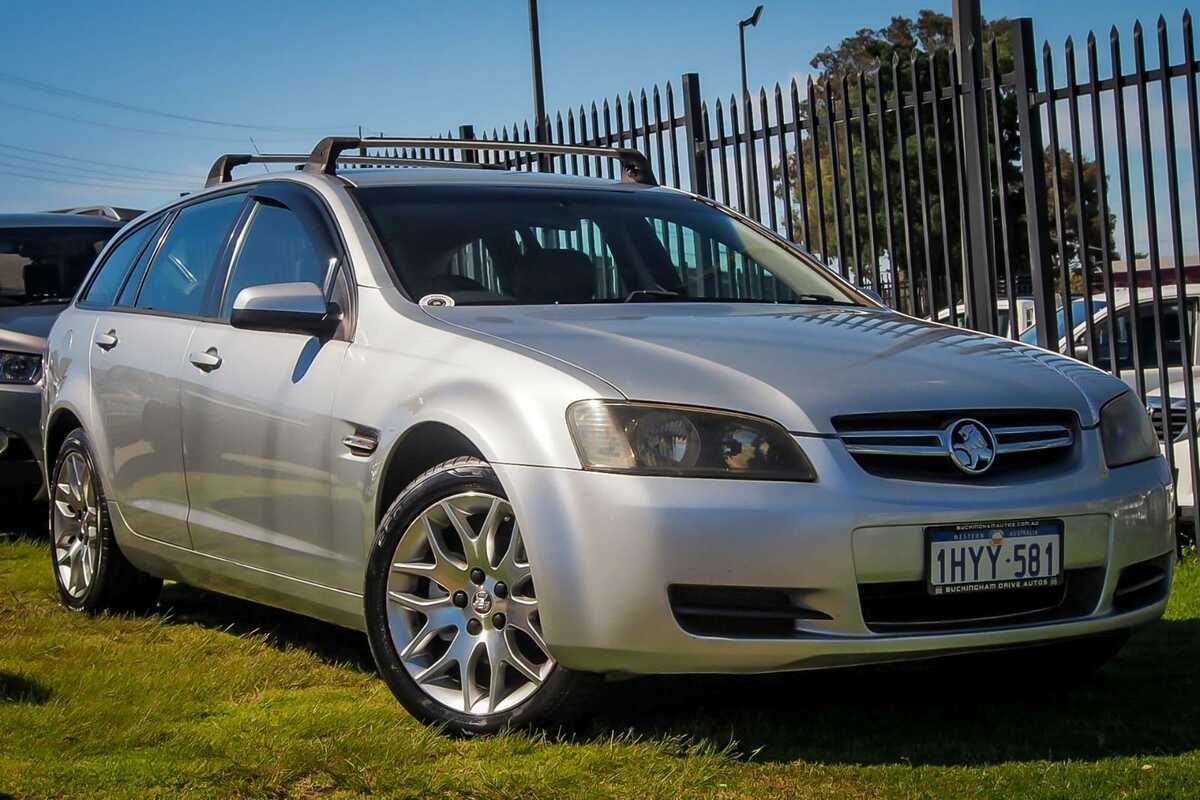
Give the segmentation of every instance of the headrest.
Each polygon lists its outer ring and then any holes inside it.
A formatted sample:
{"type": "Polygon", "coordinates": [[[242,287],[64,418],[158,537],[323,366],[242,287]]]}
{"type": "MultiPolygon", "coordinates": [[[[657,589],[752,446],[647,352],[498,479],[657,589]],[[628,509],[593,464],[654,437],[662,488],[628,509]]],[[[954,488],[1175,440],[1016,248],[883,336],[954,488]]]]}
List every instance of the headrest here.
{"type": "Polygon", "coordinates": [[[23,278],[26,294],[31,296],[46,297],[51,297],[59,295],[60,282],[58,273],[53,265],[31,262],[23,267],[23,278]]]}
{"type": "Polygon", "coordinates": [[[521,301],[544,303],[560,302],[565,303],[584,302],[593,299],[596,282],[596,268],[589,256],[581,251],[568,249],[543,249],[529,250],[517,263],[514,273],[513,294],[521,301]]]}

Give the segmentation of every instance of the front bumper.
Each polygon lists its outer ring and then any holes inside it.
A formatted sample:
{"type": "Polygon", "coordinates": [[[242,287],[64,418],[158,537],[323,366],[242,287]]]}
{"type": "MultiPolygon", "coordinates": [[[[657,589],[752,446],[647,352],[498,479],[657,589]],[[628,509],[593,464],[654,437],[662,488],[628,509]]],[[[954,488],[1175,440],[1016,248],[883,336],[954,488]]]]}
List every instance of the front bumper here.
{"type": "MultiPolygon", "coordinates": [[[[1166,593],[1133,610],[1114,611],[1113,597],[1122,568],[1159,558],[1170,579],[1174,513],[1168,469],[1161,458],[1113,470],[1075,470],[1057,479],[1013,486],[923,483],[875,478],[858,468],[838,440],[804,439],[804,447],[822,480],[813,484],[632,476],[502,464],[494,465],[513,502],[533,568],[543,630],[556,658],[567,667],[588,671],[642,673],[779,671],[913,659],[1101,633],[1139,625],[1161,616],[1166,593]],[[1096,577],[1096,600],[1067,619],[1009,626],[883,634],[865,621],[859,586],[924,580],[924,528],[930,525],[1033,517],[1064,520],[1064,569],[1085,571],[1096,577]],[[667,596],[672,585],[782,588],[796,593],[828,619],[803,620],[788,635],[732,636],[695,635],[682,628],[667,596]]],[[[1083,436],[1082,464],[1099,464],[1099,441],[1092,430],[1083,436]]]]}
{"type": "Polygon", "coordinates": [[[0,447],[0,498],[17,502],[29,500],[43,493],[44,481],[40,464],[41,438],[39,425],[41,408],[41,385],[25,386],[2,385],[0,389],[0,447]]]}

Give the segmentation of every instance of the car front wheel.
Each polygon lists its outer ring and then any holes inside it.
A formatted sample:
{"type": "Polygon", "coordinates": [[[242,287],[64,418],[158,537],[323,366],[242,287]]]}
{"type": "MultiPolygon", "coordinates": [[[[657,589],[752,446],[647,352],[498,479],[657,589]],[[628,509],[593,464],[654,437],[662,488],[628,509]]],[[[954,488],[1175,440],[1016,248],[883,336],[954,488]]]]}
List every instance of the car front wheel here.
{"type": "Polygon", "coordinates": [[[457,733],[490,733],[507,726],[522,726],[564,715],[589,678],[558,665],[544,639],[531,568],[516,515],[490,465],[477,459],[464,457],[445,462],[421,475],[397,497],[379,526],[369,559],[364,598],[369,641],[381,673],[400,702],[417,718],[457,733]]]}

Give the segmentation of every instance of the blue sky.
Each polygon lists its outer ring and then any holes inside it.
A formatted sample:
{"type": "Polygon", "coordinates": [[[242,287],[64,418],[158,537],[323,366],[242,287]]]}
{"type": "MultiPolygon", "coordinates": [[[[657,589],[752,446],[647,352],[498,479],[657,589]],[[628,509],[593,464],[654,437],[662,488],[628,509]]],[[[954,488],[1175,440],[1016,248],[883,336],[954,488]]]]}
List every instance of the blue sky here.
{"type": "MultiPolygon", "coordinates": [[[[0,211],[29,210],[81,203],[105,203],[152,207],[197,184],[217,153],[249,149],[251,135],[261,150],[308,150],[320,134],[364,129],[396,135],[423,135],[470,122],[487,128],[529,116],[530,74],[525,0],[327,3],[308,2],[30,2],[11,0],[5,6],[0,91],[0,211]],[[179,115],[259,127],[208,125],[140,114],[21,84],[19,78],[179,115]]],[[[699,72],[705,98],[728,97],[738,86],[736,19],[752,11],[755,1],[682,0],[579,2],[540,0],[547,106],[554,110],[677,78],[684,71],[699,72]]],[[[747,41],[752,85],[808,75],[811,55],[862,26],[880,27],[895,13],[911,15],[926,5],[949,13],[949,3],[875,2],[834,3],[766,0],[764,17],[747,41]]],[[[1176,26],[1184,5],[1170,2],[1150,8],[1109,0],[1034,3],[1027,0],[994,0],[984,4],[985,16],[1033,16],[1037,35],[1058,44],[1070,33],[1082,40],[1090,26],[1104,32],[1115,22],[1126,35],[1138,13],[1150,27],[1161,12],[1176,26]]]]}

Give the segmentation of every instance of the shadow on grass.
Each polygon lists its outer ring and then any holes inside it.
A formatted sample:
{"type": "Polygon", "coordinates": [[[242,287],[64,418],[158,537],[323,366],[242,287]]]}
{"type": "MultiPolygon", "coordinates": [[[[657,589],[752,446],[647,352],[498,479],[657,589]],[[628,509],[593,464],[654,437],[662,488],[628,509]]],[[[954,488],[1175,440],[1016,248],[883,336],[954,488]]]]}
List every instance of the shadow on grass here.
{"type": "Polygon", "coordinates": [[[987,666],[987,659],[978,657],[831,671],[744,677],[694,676],[642,679],[606,687],[603,702],[583,726],[564,733],[580,740],[631,730],[649,736],[679,735],[720,748],[735,740],[737,752],[758,762],[800,760],[850,764],[975,765],[1042,759],[1074,759],[1179,753],[1200,747],[1200,620],[1163,621],[1137,633],[1123,651],[1099,673],[1067,689],[1022,689],[987,666]]]}
{"type": "MultiPolygon", "coordinates": [[[[1117,658],[1094,676],[1068,689],[1022,690],[979,658],[761,676],[684,676],[645,678],[603,685],[582,721],[552,732],[551,740],[568,743],[608,740],[614,733],[651,737],[677,737],[720,750],[735,741],[734,751],[757,762],[801,760],[845,764],[979,765],[1011,761],[1079,759],[1180,753],[1200,747],[1200,620],[1162,620],[1137,633],[1117,658]]],[[[264,634],[275,648],[302,648],[329,662],[365,672],[376,671],[364,635],[291,613],[171,583],[164,591],[162,606],[173,624],[195,624],[242,634],[264,634]]]]}
{"type": "Polygon", "coordinates": [[[48,523],[48,505],[43,502],[15,504],[0,504],[0,532],[13,537],[22,537],[34,540],[43,540],[47,539],[48,523]]]}
{"type": "Polygon", "coordinates": [[[35,705],[44,704],[50,697],[52,693],[50,689],[35,680],[23,675],[0,671],[0,703],[21,703],[35,705]]]}
{"type": "Polygon", "coordinates": [[[305,649],[328,663],[365,672],[376,672],[365,634],[286,611],[224,595],[220,595],[178,583],[167,583],[160,598],[159,611],[172,624],[188,624],[224,630],[239,636],[255,634],[265,636],[270,644],[280,650],[305,649]]]}

